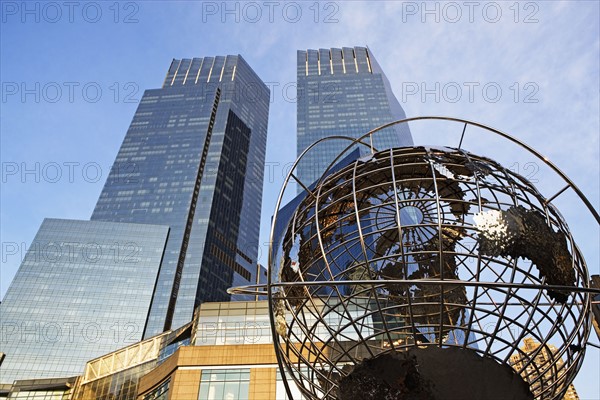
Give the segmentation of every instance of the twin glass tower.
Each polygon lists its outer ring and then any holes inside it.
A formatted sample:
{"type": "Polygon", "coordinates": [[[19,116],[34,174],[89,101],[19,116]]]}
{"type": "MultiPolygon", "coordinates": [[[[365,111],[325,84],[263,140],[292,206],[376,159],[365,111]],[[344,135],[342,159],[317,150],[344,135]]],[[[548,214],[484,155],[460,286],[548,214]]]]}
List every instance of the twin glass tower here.
{"type": "Polygon", "coordinates": [[[95,220],[166,225],[170,230],[149,313],[144,335],[150,337],[167,329],[179,327],[191,320],[195,306],[206,301],[229,301],[226,289],[239,283],[255,282],[269,104],[269,90],[241,56],[173,60],[161,89],[149,90],[144,93],[91,218],[95,220]]]}
{"type": "MultiPolygon", "coordinates": [[[[365,47],[298,50],[297,55],[297,85],[298,89],[297,118],[297,157],[313,143],[322,138],[335,135],[341,135],[358,138],[370,130],[390,122],[406,118],[405,113],[393,93],[389,81],[369,49],[365,47]]],[[[325,141],[307,154],[298,165],[298,178],[307,187],[318,179],[335,157],[348,145],[347,141],[325,141]]],[[[381,149],[412,145],[412,138],[407,124],[400,124],[389,128],[374,136],[374,148],[381,149]]],[[[363,154],[368,150],[365,146],[357,146],[363,154]]],[[[302,187],[298,184],[298,192],[303,191],[302,187]]]]}
{"type": "Polygon", "coordinates": [[[50,220],[44,221],[0,307],[2,334],[0,352],[6,353],[0,369],[0,383],[11,383],[16,379],[79,375],[88,360],[189,322],[196,306],[205,301],[228,301],[227,288],[256,282],[258,245],[270,91],[240,55],[173,60],[162,87],[145,91],[109,174],[90,221],[50,220]]]}
{"type": "MultiPolygon", "coordinates": [[[[161,88],[148,90],[144,93],[89,222],[46,218],[41,226],[1,304],[0,355],[0,384],[10,384],[15,380],[79,375],[88,360],[189,322],[196,307],[202,302],[235,300],[226,292],[226,288],[256,283],[258,248],[270,91],[240,55],[223,56],[173,60],[161,88]]],[[[299,152],[318,139],[335,133],[356,137],[380,125],[405,117],[380,66],[366,47],[298,51],[298,103],[297,148],[299,152]]],[[[300,179],[310,185],[322,172],[340,148],[322,147],[315,159],[300,166],[300,179]]],[[[384,135],[377,135],[376,147],[387,148],[413,144],[408,128],[392,128],[384,135]]]]}

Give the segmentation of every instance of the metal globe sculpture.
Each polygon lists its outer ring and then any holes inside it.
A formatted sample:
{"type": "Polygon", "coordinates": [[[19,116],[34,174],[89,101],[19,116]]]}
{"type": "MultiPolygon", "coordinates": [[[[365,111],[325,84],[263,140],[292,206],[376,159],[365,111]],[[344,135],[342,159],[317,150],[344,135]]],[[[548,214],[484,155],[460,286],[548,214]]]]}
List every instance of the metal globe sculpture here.
{"type": "MultiPolygon", "coordinates": [[[[584,260],[560,212],[527,179],[492,160],[458,148],[412,147],[377,151],[368,142],[374,131],[347,146],[370,146],[368,154],[347,160],[342,153],[312,187],[299,182],[306,189],[289,210],[278,210],[273,219],[270,277],[266,292],[270,303],[275,347],[284,379],[294,383],[308,399],[385,398],[383,393],[369,397],[360,390],[378,390],[380,375],[399,374],[385,393],[386,398],[431,398],[431,389],[417,373],[425,358],[415,358],[422,349],[463,350],[510,369],[525,381],[536,399],[560,399],[581,366],[590,329],[588,272],[584,260]],[[539,343],[538,351],[526,352],[519,347],[526,337],[539,343]],[[364,371],[374,367],[371,377],[364,371]]],[[[549,164],[574,189],[598,220],[597,212],[559,170],[549,164]]],[[[511,140],[517,141],[493,129],[483,127],[511,140]]],[[[296,179],[292,169],[287,179],[296,179]]],[[[469,125],[467,121],[448,119],[469,125]]]]}

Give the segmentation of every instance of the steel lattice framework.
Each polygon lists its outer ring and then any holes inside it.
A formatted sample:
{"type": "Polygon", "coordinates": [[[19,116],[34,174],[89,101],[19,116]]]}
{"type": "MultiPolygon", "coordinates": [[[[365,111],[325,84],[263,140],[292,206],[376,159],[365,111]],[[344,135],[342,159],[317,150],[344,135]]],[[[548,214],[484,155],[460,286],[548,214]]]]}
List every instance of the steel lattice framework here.
{"type": "MultiPolygon", "coordinates": [[[[301,184],[306,194],[285,226],[285,234],[273,237],[279,214],[274,215],[269,264],[269,281],[265,288],[256,286],[232,289],[237,293],[263,293],[269,297],[275,347],[284,380],[292,379],[307,398],[336,398],[341,380],[364,359],[417,346],[458,347],[515,367],[538,399],[559,399],[574,378],[582,363],[590,330],[590,291],[587,267],[567,225],[551,201],[571,187],[599,223],[600,217],[580,191],[559,169],[526,145],[501,132],[474,122],[444,117],[421,117],[394,122],[376,129],[357,139],[338,137],[323,140],[349,140],[348,150],[357,144],[369,148],[369,154],[337,169],[332,167],[344,156],[340,154],[316,185],[301,184]],[[545,162],[568,186],[547,199],[525,178],[490,159],[472,154],[460,148],[468,125],[491,132],[519,144],[545,162]],[[372,135],[390,125],[426,119],[437,119],[461,124],[462,134],[458,148],[409,147],[379,151],[372,147],[372,135]],[[526,352],[519,347],[525,337],[541,343],[535,352],[526,352]]],[[[277,204],[278,211],[288,183],[296,177],[291,169],[277,204]]]]}

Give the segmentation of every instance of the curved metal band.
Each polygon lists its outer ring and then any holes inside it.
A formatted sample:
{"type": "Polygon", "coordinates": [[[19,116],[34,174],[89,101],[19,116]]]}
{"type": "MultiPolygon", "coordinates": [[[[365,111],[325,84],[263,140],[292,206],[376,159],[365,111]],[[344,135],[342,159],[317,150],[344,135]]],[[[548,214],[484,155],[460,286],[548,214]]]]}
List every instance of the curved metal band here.
{"type": "MultiPolygon", "coordinates": [[[[360,285],[387,286],[391,284],[396,285],[406,285],[411,286],[415,284],[453,286],[482,287],[513,288],[526,289],[545,289],[561,291],[568,291],[582,293],[591,293],[600,294],[600,289],[561,285],[531,284],[496,282],[486,282],[453,280],[447,279],[443,280],[437,279],[423,279],[401,280],[385,279],[387,280],[360,280],[360,285]]],[[[357,281],[347,280],[341,281],[313,281],[291,282],[273,283],[269,286],[276,287],[307,286],[333,286],[358,285],[357,281]]],[[[261,285],[248,285],[236,287],[228,289],[228,293],[233,294],[251,294],[268,295],[269,293],[266,283],[261,285]],[[257,291],[263,288],[267,288],[267,291],[257,291]]]]}

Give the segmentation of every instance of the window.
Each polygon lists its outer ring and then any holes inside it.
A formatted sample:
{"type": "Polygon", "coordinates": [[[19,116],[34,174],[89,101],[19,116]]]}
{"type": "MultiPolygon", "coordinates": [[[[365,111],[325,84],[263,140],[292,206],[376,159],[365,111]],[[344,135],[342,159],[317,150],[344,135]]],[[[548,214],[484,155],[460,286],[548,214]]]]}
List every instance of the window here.
{"type": "Polygon", "coordinates": [[[11,393],[8,397],[9,399],[22,400],[61,400],[65,399],[70,398],[70,391],[56,390],[58,391],[27,391],[15,392],[11,393]]]}
{"type": "Polygon", "coordinates": [[[174,353],[179,347],[184,346],[188,346],[190,343],[190,338],[186,338],[177,342],[172,343],[160,350],[158,358],[158,364],[160,364],[174,353]]]}
{"type": "Polygon", "coordinates": [[[200,387],[199,400],[247,400],[249,396],[250,369],[227,369],[223,370],[203,370],[201,380],[200,387]]]}
{"type": "Polygon", "coordinates": [[[152,391],[146,395],[144,396],[144,400],[167,400],[168,396],[169,386],[170,382],[170,378],[163,383],[152,391]]]}
{"type": "MultiPolygon", "coordinates": [[[[281,374],[278,369],[276,380],[276,400],[291,400],[287,395],[284,382],[283,382],[281,374]]],[[[288,384],[292,393],[292,400],[304,400],[307,398],[302,395],[303,394],[291,378],[292,377],[288,376],[288,384]]],[[[304,373],[308,372],[304,367],[304,373]]]]}

